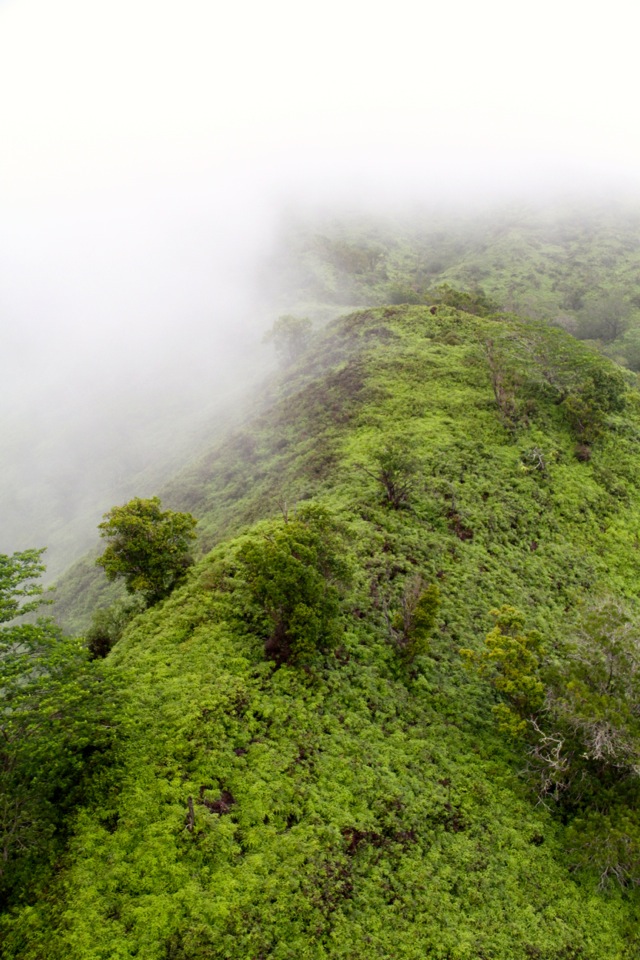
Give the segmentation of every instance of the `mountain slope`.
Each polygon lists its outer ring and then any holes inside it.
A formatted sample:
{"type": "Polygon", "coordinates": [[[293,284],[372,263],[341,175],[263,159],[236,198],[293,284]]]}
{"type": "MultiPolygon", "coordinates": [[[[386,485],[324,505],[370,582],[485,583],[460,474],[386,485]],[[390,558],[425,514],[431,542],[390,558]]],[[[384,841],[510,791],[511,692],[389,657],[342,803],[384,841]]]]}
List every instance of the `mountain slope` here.
{"type": "Polygon", "coordinates": [[[445,211],[413,209],[404,215],[307,219],[286,224],[279,252],[270,265],[270,279],[286,310],[322,317],[335,314],[336,305],[433,302],[434,292],[442,282],[470,292],[480,287],[505,310],[559,324],[582,338],[598,340],[611,356],[635,370],[640,369],[639,334],[640,326],[638,270],[640,262],[640,215],[636,198],[604,201],[518,204],[484,210],[445,211]]]}
{"type": "Polygon", "coordinates": [[[505,316],[484,319],[444,307],[398,306],[357,312],[329,326],[244,428],[176,479],[169,491],[171,504],[197,514],[208,553],[172,598],[137,618],[109,657],[110,669],[127,687],[118,717],[122,743],[93,805],[79,814],[70,848],[46,894],[5,922],[5,956],[31,958],[344,958],[616,958],[637,956],[635,893],[612,886],[598,893],[598,866],[584,868],[566,823],[536,797],[522,772],[526,762],[524,744],[505,738],[494,716],[495,694],[465,667],[459,648],[481,649],[496,606],[515,605],[555,652],[590,598],[611,593],[633,604],[640,570],[639,398],[614,366],[562,333],[505,316]],[[272,542],[307,502],[329,510],[350,572],[341,601],[338,646],[302,665],[266,660],[264,624],[247,602],[247,546],[272,542]],[[441,602],[427,651],[407,661],[396,624],[416,583],[438,584],[441,602]],[[395,510],[382,474],[389,455],[408,484],[407,502],[395,510]]]}

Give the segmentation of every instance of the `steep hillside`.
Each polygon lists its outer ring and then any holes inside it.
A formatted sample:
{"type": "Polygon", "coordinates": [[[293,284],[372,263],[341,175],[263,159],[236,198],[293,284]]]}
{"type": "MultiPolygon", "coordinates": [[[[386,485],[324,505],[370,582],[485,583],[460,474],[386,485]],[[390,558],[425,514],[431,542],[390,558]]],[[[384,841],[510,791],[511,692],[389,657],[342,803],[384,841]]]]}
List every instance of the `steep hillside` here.
{"type": "MultiPolygon", "coordinates": [[[[187,364],[163,371],[159,390],[148,382],[136,402],[117,407],[116,399],[123,391],[110,382],[108,403],[95,404],[89,425],[72,409],[63,415],[56,404],[33,408],[16,394],[16,406],[2,435],[4,455],[0,470],[0,506],[4,517],[5,551],[47,544],[48,575],[55,578],[91,545],[96,523],[108,507],[133,495],[158,490],[184,461],[203,454],[223,423],[235,420],[234,408],[243,405],[248,383],[259,379],[269,352],[259,344],[261,332],[279,312],[308,315],[321,325],[358,306],[394,303],[434,303],[442,283],[476,294],[480,287],[495,307],[560,325],[582,338],[591,340],[610,357],[634,370],[640,370],[640,218],[638,202],[629,199],[618,203],[530,204],[483,210],[431,210],[415,208],[406,216],[305,216],[285,226],[273,255],[266,257],[260,278],[250,272],[242,281],[261,292],[245,329],[254,331],[236,347],[235,370],[191,374],[189,389],[182,380],[187,364]],[[27,442],[35,422],[40,442],[27,442]]],[[[238,320],[229,326],[225,340],[244,326],[238,320]]],[[[452,305],[468,309],[469,305],[453,299],[452,305]]]]}
{"type": "MultiPolygon", "coordinates": [[[[622,761],[580,766],[581,791],[557,781],[552,791],[536,781],[534,742],[506,722],[523,699],[474,666],[496,621],[490,610],[507,604],[522,611],[521,632],[498,634],[522,645],[538,631],[551,674],[558,677],[592,605],[613,599],[635,617],[640,561],[639,396],[616,367],[561,332],[504,315],[482,318],[444,307],[400,306],[358,311],[330,325],[263,398],[256,414],[205,458],[185,469],[167,491],[166,501],[199,517],[204,556],[185,587],[134,621],[105,663],[122,690],[114,716],[120,735],[111,763],[75,820],[69,847],[42,889],[17,898],[3,926],[6,958],[175,958],[402,958],[588,960],[637,957],[638,836],[633,832],[638,790],[622,761]],[[434,617],[420,634],[415,616],[422,598],[440,598],[434,617]],[[299,603],[294,610],[267,601],[282,578],[299,603]],[[287,564],[297,555],[325,588],[317,592],[287,564]]],[[[67,597],[69,615],[76,615],[94,588],[89,581],[67,597]]],[[[555,705],[534,706],[532,696],[523,711],[549,722],[555,705]]],[[[513,681],[535,687],[534,656],[513,681]]]]}

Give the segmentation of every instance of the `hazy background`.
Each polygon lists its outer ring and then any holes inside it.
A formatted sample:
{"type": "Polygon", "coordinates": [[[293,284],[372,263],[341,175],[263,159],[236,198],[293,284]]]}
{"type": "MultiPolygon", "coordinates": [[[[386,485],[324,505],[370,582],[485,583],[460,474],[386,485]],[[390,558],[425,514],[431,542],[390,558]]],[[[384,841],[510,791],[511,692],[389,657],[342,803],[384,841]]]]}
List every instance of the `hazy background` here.
{"type": "Polygon", "coordinates": [[[284,210],[429,201],[481,204],[507,196],[535,197],[547,191],[595,193],[635,185],[640,158],[634,12],[631,4],[617,0],[591,12],[579,2],[474,2],[373,4],[348,0],[320,4],[138,0],[0,0],[0,552],[50,544],[50,567],[55,573],[93,538],[100,513],[133,494],[151,494],[159,477],[189,449],[190,437],[221,421],[211,411],[234,406],[236,394],[259,373],[266,354],[259,341],[278,307],[262,298],[258,281],[284,210]]]}

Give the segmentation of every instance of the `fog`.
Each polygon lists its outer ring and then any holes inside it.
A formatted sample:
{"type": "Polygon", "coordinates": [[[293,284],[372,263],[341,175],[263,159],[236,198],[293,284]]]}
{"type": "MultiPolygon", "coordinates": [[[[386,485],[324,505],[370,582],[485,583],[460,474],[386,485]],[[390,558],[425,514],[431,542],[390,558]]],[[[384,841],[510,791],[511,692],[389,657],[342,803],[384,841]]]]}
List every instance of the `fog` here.
{"type": "Polygon", "coordinates": [[[423,204],[478,209],[498,201],[635,189],[640,152],[640,129],[635,121],[635,37],[628,3],[613,2],[591,14],[577,1],[520,6],[511,2],[397,3],[377,9],[364,2],[214,4],[200,0],[56,0],[0,0],[0,443],[1,552],[48,544],[50,569],[57,572],[93,540],[100,514],[127,496],[150,494],[199,438],[210,437],[271,362],[260,339],[281,308],[260,285],[284,216],[401,208],[423,204]]]}

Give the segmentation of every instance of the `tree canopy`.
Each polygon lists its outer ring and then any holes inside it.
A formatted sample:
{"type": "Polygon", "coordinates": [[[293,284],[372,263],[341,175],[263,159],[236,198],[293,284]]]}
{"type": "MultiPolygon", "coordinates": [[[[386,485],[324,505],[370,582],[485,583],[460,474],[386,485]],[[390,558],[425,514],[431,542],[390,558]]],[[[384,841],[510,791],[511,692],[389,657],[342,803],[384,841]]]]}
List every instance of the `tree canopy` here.
{"type": "Polygon", "coordinates": [[[36,623],[6,623],[40,605],[42,588],[31,580],[46,568],[39,562],[43,549],[32,549],[11,556],[0,554],[0,618],[5,624],[0,629],[0,905],[45,880],[49,864],[54,862],[64,840],[67,818],[83,797],[88,775],[95,767],[95,761],[106,752],[113,730],[108,714],[113,706],[113,688],[89,661],[87,649],[81,640],[64,636],[51,619],[40,618],[36,623]],[[22,597],[36,597],[20,607],[22,597]]]}
{"type": "Polygon", "coordinates": [[[41,562],[41,557],[44,552],[45,548],[17,552],[11,555],[0,554],[0,622],[7,622],[22,614],[33,610],[41,603],[42,587],[36,580],[45,570],[45,566],[41,562]],[[24,602],[24,597],[34,597],[35,599],[24,602]]]}
{"type": "Polygon", "coordinates": [[[128,592],[141,594],[149,607],[167,597],[184,578],[193,561],[190,551],[191,544],[196,536],[194,531],[197,521],[191,514],[162,510],[159,497],[147,499],[135,498],[123,505],[112,508],[99,526],[101,536],[108,541],[108,547],[95,563],[103,567],[109,580],[123,579],[128,592]]]}
{"type": "Polygon", "coordinates": [[[284,363],[289,363],[296,359],[308,346],[312,330],[312,323],[310,319],[296,317],[292,315],[283,315],[278,318],[264,337],[264,342],[273,344],[280,360],[284,363]]]}

